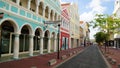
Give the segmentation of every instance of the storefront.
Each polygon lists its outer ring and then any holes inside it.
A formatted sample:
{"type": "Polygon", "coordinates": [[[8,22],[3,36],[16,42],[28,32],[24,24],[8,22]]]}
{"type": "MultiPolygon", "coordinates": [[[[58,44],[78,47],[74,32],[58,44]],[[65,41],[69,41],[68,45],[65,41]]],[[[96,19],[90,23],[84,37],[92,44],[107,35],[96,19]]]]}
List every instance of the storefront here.
{"type": "Polygon", "coordinates": [[[69,36],[70,38],[69,34],[62,32],[61,33],[61,50],[64,50],[69,49],[69,36]]]}

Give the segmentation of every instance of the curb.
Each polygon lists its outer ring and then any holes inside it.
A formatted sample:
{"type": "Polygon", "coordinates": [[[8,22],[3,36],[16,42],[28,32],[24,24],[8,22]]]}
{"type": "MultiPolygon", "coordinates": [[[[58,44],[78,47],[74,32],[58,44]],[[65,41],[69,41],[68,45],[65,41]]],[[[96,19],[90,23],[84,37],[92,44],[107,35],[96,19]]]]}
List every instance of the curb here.
{"type": "Polygon", "coordinates": [[[66,62],[79,54],[88,48],[87,46],[86,48],[85,48],[77,53],[78,54],[73,54],[75,55],[71,56],[67,59],[60,63],[55,66],[51,67],[54,68],[56,68],[66,62]]]}
{"type": "Polygon", "coordinates": [[[98,48],[101,55],[108,67],[109,68],[113,68],[111,66],[103,55],[97,45],[97,49],[98,48]]]}

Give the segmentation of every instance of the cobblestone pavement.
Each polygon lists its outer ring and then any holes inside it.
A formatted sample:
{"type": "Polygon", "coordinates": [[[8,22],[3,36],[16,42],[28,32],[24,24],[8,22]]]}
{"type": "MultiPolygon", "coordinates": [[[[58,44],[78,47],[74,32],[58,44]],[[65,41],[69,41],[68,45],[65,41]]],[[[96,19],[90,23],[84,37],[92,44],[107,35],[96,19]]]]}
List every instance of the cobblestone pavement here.
{"type": "Polygon", "coordinates": [[[109,68],[102,56],[100,52],[99,51],[98,47],[94,45],[93,45],[91,46],[90,46],[85,50],[81,53],[71,59],[59,66],[56,68],[109,68]]]}

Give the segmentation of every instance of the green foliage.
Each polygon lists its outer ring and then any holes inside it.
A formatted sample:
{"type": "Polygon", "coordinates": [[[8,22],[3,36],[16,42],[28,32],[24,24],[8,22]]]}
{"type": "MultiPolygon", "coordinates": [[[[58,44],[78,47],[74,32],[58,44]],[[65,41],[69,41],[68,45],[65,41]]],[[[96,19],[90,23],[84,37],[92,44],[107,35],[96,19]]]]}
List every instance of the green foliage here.
{"type": "MultiPolygon", "coordinates": [[[[106,15],[96,14],[96,18],[95,16],[94,22],[93,20],[90,24],[93,24],[93,28],[99,27],[98,28],[102,30],[100,31],[103,31],[107,33],[108,35],[109,33],[109,36],[113,34],[118,33],[120,32],[118,29],[120,26],[120,19],[115,17],[116,16],[112,16],[106,15]]],[[[109,39],[110,39],[110,38],[109,37],[109,39]]]]}
{"type": "Polygon", "coordinates": [[[108,41],[109,39],[109,34],[102,32],[97,32],[94,36],[97,43],[99,44],[105,42],[103,41],[108,41]]]}

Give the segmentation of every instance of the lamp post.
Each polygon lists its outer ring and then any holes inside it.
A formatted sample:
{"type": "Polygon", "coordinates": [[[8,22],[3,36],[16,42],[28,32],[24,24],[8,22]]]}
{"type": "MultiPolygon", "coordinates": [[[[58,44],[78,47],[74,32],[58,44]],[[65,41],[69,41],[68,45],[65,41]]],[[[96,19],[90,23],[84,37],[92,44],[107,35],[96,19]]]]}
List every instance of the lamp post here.
{"type": "Polygon", "coordinates": [[[60,35],[60,24],[58,24],[58,48],[57,59],[59,59],[59,41],[60,37],[59,39],[60,35]]]}
{"type": "Polygon", "coordinates": [[[61,20],[59,21],[44,21],[44,24],[57,24],[58,26],[58,45],[57,50],[58,48],[57,55],[57,59],[59,59],[59,53],[60,55],[59,48],[59,41],[60,37],[59,39],[60,35],[60,24],[61,20]]]}
{"type": "Polygon", "coordinates": [[[2,50],[2,41],[1,43],[2,39],[1,41],[2,37],[1,33],[2,34],[1,29],[0,28],[0,56],[1,58],[2,50]]]}

